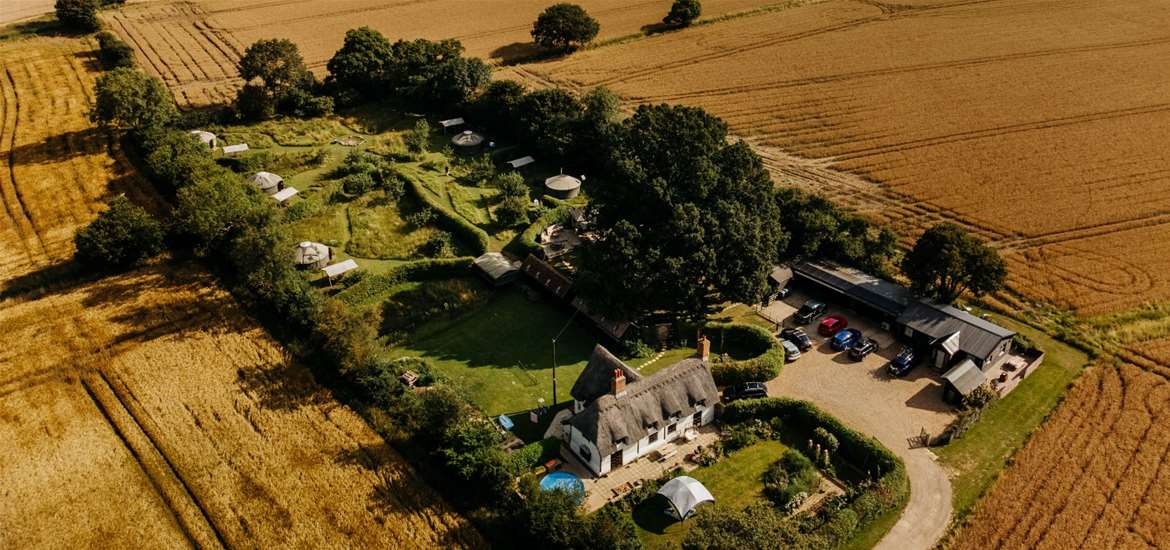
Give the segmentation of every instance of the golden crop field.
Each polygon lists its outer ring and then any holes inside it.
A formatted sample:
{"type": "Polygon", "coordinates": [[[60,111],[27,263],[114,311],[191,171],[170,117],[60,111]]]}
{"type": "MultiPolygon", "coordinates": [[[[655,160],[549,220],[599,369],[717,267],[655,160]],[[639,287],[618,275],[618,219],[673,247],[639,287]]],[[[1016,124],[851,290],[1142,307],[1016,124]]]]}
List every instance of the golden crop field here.
{"type": "Polygon", "coordinates": [[[1062,405],[1022,450],[1017,453],[1013,463],[976,507],[952,545],[960,549],[1015,548],[1055,549],[1074,548],[1160,548],[1170,539],[1170,501],[1165,497],[1170,491],[1170,389],[1165,372],[1125,366],[1090,368],[1079,378],[1062,405]]]}
{"type": "Polygon", "coordinates": [[[0,540],[4,547],[253,547],[482,547],[480,535],[416,475],[410,466],[352,411],[332,398],[221,290],[212,277],[192,267],[160,266],[67,289],[34,299],[12,300],[0,305],[0,433],[6,448],[0,471],[0,489],[5,505],[0,507],[0,540]]]}
{"type": "Polygon", "coordinates": [[[1165,91],[1170,84],[1170,29],[1159,23],[1170,18],[1170,5],[1153,0],[1117,2],[1034,0],[951,0],[900,2],[835,0],[753,16],[583,52],[562,60],[519,66],[514,73],[537,86],[553,83],[584,89],[604,84],[633,103],[679,103],[701,106],[728,121],[735,132],[774,152],[769,164],[780,180],[808,187],[891,225],[907,238],[940,219],[956,220],[1003,250],[1012,264],[1010,286],[1025,297],[1048,300],[1090,314],[1121,310],[1147,301],[1170,299],[1170,256],[1157,247],[1170,239],[1170,196],[1163,192],[1170,180],[1170,106],[1165,91]]]}
{"type": "MultiPolygon", "coordinates": [[[[202,105],[230,100],[240,83],[234,66],[244,49],[259,38],[289,38],[298,44],[309,66],[322,75],[327,61],[341,46],[346,30],[364,26],[374,27],[391,39],[459,39],[473,56],[504,60],[530,55],[535,52],[529,33],[538,14],[552,2],[541,0],[435,0],[424,2],[412,0],[166,0],[132,5],[104,15],[110,26],[138,50],[140,62],[146,69],[164,80],[182,105],[202,105]]],[[[670,8],[671,0],[584,0],[579,3],[601,23],[600,40],[630,35],[659,22],[670,8]]],[[[708,0],[703,3],[705,16],[711,17],[783,3],[776,0],[708,0]]]]}
{"type": "Polygon", "coordinates": [[[73,231],[93,219],[110,197],[124,192],[138,204],[157,207],[158,199],[152,188],[133,170],[116,142],[94,127],[87,118],[94,81],[98,73],[92,54],[93,46],[73,38],[32,38],[0,42],[0,199],[4,207],[0,219],[0,281],[7,281],[73,255],[73,231]]]}

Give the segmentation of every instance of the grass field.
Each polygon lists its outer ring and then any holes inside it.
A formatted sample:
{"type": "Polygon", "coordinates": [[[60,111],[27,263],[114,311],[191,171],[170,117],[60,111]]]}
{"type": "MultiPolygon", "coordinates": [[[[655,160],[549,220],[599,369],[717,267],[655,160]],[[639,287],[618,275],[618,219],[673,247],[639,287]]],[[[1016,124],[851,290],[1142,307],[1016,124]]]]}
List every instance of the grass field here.
{"type": "MultiPolygon", "coordinates": [[[[712,466],[699,468],[687,474],[703,483],[720,506],[739,509],[756,502],[766,500],[763,496],[763,474],[770,465],[778,460],[786,447],[777,441],[766,440],[737,451],[712,466]]],[[[639,538],[648,549],[678,548],[685,537],[690,524],[672,520],[663,514],[663,508],[668,505],[659,497],[647,501],[633,512],[639,538]]]]}
{"type": "Polygon", "coordinates": [[[35,298],[15,299],[0,304],[0,419],[0,433],[9,448],[0,475],[0,493],[6,495],[0,516],[9,546],[187,547],[480,546],[479,534],[414,474],[413,469],[354,413],[331,397],[223,292],[209,275],[191,267],[166,265],[89,283],[35,298]]]}
{"type": "Polygon", "coordinates": [[[0,285],[72,257],[74,230],[94,218],[109,198],[124,193],[137,203],[157,211],[163,207],[154,191],[135,173],[117,143],[90,123],[87,116],[97,71],[91,45],[82,39],[36,37],[0,41],[0,201],[4,204],[0,220],[0,285]]]}
{"type": "MultiPolygon", "coordinates": [[[[234,66],[247,45],[265,38],[289,38],[298,44],[309,66],[319,73],[341,44],[346,30],[369,25],[393,40],[423,38],[434,40],[453,38],[460,40],[471,55],[502,62],[539,53],[528,34],[535,19],[550,2],[532,0],[463,2],[459,0],[416,2],[408,0],[336,0],[328,2],[249,0],[165,1],[135,3],[103,15],[111,28],[137,49],[144,67],[164,80],[184,106],[227,101],[241,84],[234,66]]],[[[600,40],[609,40],[642,32],[643,27],[657,26],[669,9],[671,0],[586,0],[579,3],[601,22],[600,40]]],[[[702,4],[707,18],[784,3],[773,0],[708,0],[702,4]]]]}
{"type": "Polygon", "coordinates": [[[546,300],[532,302],[519,290],[509,289],[494,293],[480,308],[452,322],[441,322],[421,328],[409,342],[392,351],[403,355],[420,356],[430,360],[435,368],[466,390],[474,403],[491,416],[528,410],[537,406],[537,400],[543,398],[546,405],[552,405],[552,339],[567,325],[556,346],[558,400],[569,400],[569,391],[588,359],[597,339],[577,320],[570,321],[571,315],[546,300]]]}

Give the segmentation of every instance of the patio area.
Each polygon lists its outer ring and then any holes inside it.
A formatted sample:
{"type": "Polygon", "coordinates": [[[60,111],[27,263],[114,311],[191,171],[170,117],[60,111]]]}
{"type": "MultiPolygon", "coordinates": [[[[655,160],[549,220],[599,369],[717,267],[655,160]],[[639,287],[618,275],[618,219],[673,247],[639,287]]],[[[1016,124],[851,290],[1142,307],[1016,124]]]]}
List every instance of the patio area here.
{"type": "Polygon", "coordinates": [[[685,459],[701,446],[708,447],[718,440],[718,429],[710,424],[696,428],[697,436],[689,442],[681,437],[674,442],[664,445],[655,452],[649,453],[601,477],[595,477],[579,460],[573,453],[562,447],[561,454],[564,464],[562,468],[579,476],[584,483],[586,494],[586,498],[583,504],[587,512],[595,511],[611,501],[618,499],[640,484],[643,480],[656,479],[674,468],[682,467],[685,472],[695,469],[698,465],[685,459]],[[656,460],[657,452],[662,453],[666,457],[656,460]]]}
{"type": "Polygon", "coordinates": [[[1024,379],[1040,367],[1045,356],[1042,352],[1031,356],[1017,354],[1013,352],[999,365],[987,371],[986,375],[989,386],[996,392],[997,396],[1001,398],[1005,396],[1018,386],[1024,379]]]}

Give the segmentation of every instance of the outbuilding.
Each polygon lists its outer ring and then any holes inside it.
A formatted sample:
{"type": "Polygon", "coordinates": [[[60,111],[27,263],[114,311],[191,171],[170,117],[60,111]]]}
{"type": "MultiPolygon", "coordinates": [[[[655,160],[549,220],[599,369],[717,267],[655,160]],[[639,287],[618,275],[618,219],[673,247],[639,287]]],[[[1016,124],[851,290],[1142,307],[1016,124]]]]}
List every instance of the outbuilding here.
{"type": "Polygon", "coordinates": [[[293,262],[296,267],[300,269],[320,269],[325,267],[332,258],[332,252],[330,248],[323,244],[310,241],[303,241],[296,246],[294,250],[293,262]]]}
{"type": "Polygon", "coordinates": [[[559,174],[545,179],[546,193],[551,196],[563,200],[570,200],[576,197],[580,192],[582,185],[582,180],[575,177],[563,174],[559,174]]]}
{"type": "Polygon", "coordinates": [[[986,377],[984,373],[971,359],[967,358],[961,361],[942,375],[945,382],[943,398],[949,403],[959,405],[965,397],[969,395],[986,382],[986,377]]]}
{"type": "Polygon", "coordinates": [[[514,263],[510,261],[502,254],[498,252],[488,252],[475,259],[473,264],[477,272],[481,274],[491,285],[501,287],[511,283],[519,276],[520,270],[518,262],[514,263]]]}
{"type": "Polygon", "coordinates": [[[194,136],[206,147],[210,150],[214,150],[217,146],[217,136],[210,132],[199,130],[194,130],[189,133],[194,136]]]}
{"type": "Polygon", "coordinates": [[[572,288],[573,280],[551,265],[532,254],[528,255],[522,264],[521,269],[523,273],[529,277],[542,288],[559,298],[566,298],[572,288]]]}
{"type": "Polygon", "coordinates": [[[263,192],[269,195],[274,195],[284,188],[284,180],[278,175],[269,172],[259,171],[249,178],[248,182],[255,186],[263,192]]]}

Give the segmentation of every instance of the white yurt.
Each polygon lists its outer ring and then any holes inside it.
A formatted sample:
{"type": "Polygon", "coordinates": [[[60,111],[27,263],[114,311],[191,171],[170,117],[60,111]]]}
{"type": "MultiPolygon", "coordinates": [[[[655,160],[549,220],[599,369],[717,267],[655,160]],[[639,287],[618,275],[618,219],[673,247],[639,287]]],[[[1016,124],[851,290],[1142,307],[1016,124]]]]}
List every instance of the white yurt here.
{"type": "Polygon", "coordinates": [[[332,258],[331,249],[327,246],[323,244],[310,241],[305,241],[300,243],[295,247],[294,254],[294,264],[297,268],[304,269],[317,269],[324,268],[332,258]]]}
{"type": "Polygon", "coordinates": [[[283,180],[280,176],[267,172],[260,171],[256,173],[247,180],[265,193],[271,195],[275,194],[283,188],[283,180]]]}
{"type": "Polygon", "coordinates": [[[569,200],[575,198],[579,193],[582,186],[582,180],[575,177],[563,174],[559,174],[548,178],[545,181],[546,192],[551,196],[563,200],[569,200]]]}
{"type": "Polygon", "coordinates": [[[194,136],[210,150],[214,150],[217,146],[217,136],[210,132],[199,130],[194,130],[189,133],[194,136]]]}

